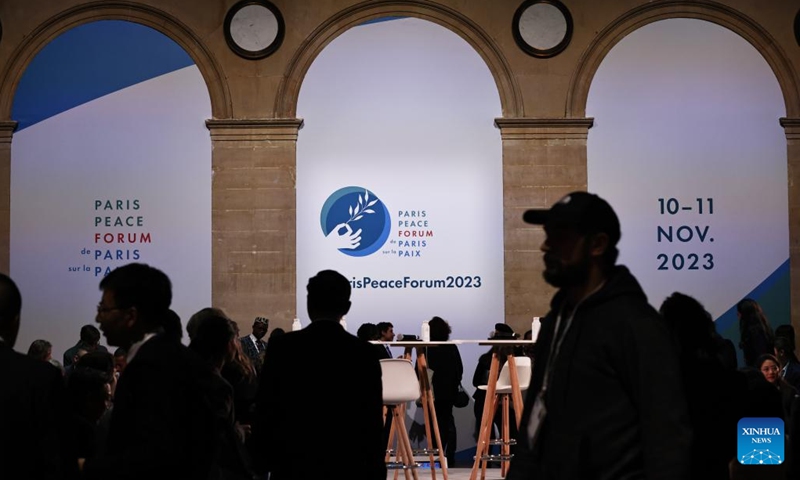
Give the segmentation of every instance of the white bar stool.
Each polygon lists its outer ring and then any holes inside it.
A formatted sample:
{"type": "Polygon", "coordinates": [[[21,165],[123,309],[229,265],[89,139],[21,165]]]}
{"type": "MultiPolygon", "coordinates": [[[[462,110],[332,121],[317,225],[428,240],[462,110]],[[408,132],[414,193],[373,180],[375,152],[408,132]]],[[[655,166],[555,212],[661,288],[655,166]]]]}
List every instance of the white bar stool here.
{"type": "Polygon", "coordinates": [[[414,480],[419,479],[416,470],[418,465],[415,461],[405,421],[405,411],[403,407],[407,402],[414,401],[420,397],[420,384],[411,361],[404,359],[380,359],[382,373],[383,395],[383,403],[387,406],[393,406],[393,419],[387,447],[387,468],[392,469],[403,469],[407,480],[413,476],[414,480]],[[396,435],[397,439],[395,462],[390,462],[390,451],[396,435]]]}

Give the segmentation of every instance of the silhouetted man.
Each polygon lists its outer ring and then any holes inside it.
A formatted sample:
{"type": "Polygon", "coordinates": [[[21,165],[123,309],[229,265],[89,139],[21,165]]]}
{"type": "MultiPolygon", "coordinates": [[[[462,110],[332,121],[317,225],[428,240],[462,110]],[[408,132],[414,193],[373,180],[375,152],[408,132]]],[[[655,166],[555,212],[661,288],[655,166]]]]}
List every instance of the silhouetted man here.
{"type": "Polygon", "coordinates": [[[783,379],[798,391],[800,391],[800,362],[794,352],[794,345],[793,338],[776,335],[775,342],[775,353],[781,365],[781,370],[780,374],[783,379]]]}
{"type": "Polygon", "coordinates": [[[311,322],[305,329],[270,338],[260,379],[252,441],[253,457],[259,470],[271,472],[271,480],[304,480],[340,477],[344,470],[350,480],[383,480],[387,477],[384,456],[386,447],[382,440],[382,384],[380,363],[371,345],[345,331],[338,321],[349,311],[351,287],[347,279],[336,271],[325,270],[310,278],[307,288],[307,310],[311,322]]]}
{"type": "Polygon", "coordinates": [[[63,422],[66,416],[63,382],[60,371],[50,363],[37,360],[13,351],[20,324],[21,296],[17,286],[8,276],[0,274],[0,479],[57,479],[65,476],[65,465],[71,465],[62,450],[62,445],[70,443],[63,438],[63,422]]]}
{"type": "Polygon", "coordinates": [[[584,192],[575,192],[565,196],[548,210],[528,210],[523,217],[526,222],[544,226],[546,238],[541,248],[544,253],[544,280],[559,289],[553,299],[536,343],[534,372],[522,417],[516,455],[511,463],[508,480],[535,479],[688,479],[691,436],[676,351],[664,324],[627,268],[615,265],[618,252],[616,245],[621,235],[618,218],[609,204],[598,196],[584,192]]]}
{"type": "Polygon", "coordinates": [[[128,362],[116,388],[106,451],[99,458],[86,460],[83,467],[85,478],[106,480],[120,478],[204,478],[208,474],[217,444],[217,426],[214,413],[208,405],[214,404],[210,391],[211,371],[196,355],[168,334],[164,334],[161,322],[167,315],[172,297],[171,282],[163,272],[147,265],[136,263],[116,268],[101,281],[102,298],[97,307],[97,321],[109,344],[126,349],[128,362]]]}

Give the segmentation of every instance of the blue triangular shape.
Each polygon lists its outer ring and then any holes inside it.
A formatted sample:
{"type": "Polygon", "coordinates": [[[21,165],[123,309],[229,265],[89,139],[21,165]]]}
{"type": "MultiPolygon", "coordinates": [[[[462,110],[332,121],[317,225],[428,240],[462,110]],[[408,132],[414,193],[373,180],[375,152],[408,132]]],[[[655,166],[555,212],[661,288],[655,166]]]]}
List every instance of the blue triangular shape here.
{"type": "Polygon", "coordinates": [[[53,116],[124,88],[194,64],[192,58],[175,42],[165,35],[147,26],[125,21],[105,20],[81,25],[63,33],[46,45],[32,60],[22,77],[16,91],[12,108],[12,119],[18,122],[19,131],[53,116]]]}

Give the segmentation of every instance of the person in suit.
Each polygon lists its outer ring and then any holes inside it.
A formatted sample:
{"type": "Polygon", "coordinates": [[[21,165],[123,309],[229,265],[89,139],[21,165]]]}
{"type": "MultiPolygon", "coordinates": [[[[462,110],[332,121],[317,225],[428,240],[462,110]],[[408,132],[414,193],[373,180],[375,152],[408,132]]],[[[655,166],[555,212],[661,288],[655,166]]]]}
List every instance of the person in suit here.
{"type": "Polygon", "coordinates": [[[781,366],[780,374],[783,379],[798,391],[800,391],[800,362],[794,352],[794,346],[793,337],[781,336],[776,336],[775,341],[775,352],[781,366]]]}
{"type": "MultiPolygon", "coordinates": [[[[395,334],[393,328],[393,324],[389,322],[379,322],[376,326],[378,338],[375,339],[385,342],[392,342],[395,338],[395,334]]],[[[394,358],[390,349],[388,345],[379,345],[380,348],[384,349],[384,353],[381,353],[380,358],[394,358]]]]}
{"type": "Polygon", "coordinates": [[[9,480],[26,479],[55,479],[67,477],[69,473],[65,466],[71,465],[62,447],[67,444],[63,422],[66,417],[65,398],[61,373],[53,365],[13,351],[20,325],[21,295],[14,281],[4,274],[0,274],[0,478],[9,480]]]}
{"type": "Polygon", "coordinates": [[[109,344],[125,348],[128,353],[128,363],[117,384],[106,447],[102,455],[79,462],[85,479],[152,478],[207,478],[218,444],[218,416],[213,406],[219,404],[217,384],[209,367],[193,352],[169,335],[164,333],[161,323],[168,311],[172,298],[171,281],[162,271],[145,264],[133,263],[116,268],[100,282],[102,297],[97,307],[97,321],[109,344]]]}
{"type": "Polygon", "coordinates": [[[83,326],[80,331],[80,339],[76,344],[65,351],[63,355],[63,366],[65,369],[70,367],[73,363],[77,361],[77,357],[79,350],[83,350],[86,352],[98,351],[107,352],[107,348],[99,344],[101,337],[100,331],[94,326],[89,324],[83,326]]]}
{"type": "Polygon", "coordinates": [[[270,339],[261,373],[251,440],[252,455],[258,473],[270,472],[270,480],[301,480],[339,477],[344,470],[350,480],[381,480],[386,479],[385,446],[382,442],[382,384],[380,363],[371,344],[344,331],[339,321],[350,309],[351,285],[345,277],[333,270],[324,270],[310,279],[307,286],[307,310],[311,323],[303,329],[270,339]]]}
{"type": "Polygon", "coordinates": [[[266,347],[266,342],[262,340],[268,330],[270,320],[265,317],[256,317],[252,326],[252,333],[245,337],[239,339],[243,352],[250,360],[255,367],[257,371],[260,371],[263,353],[266,347]]]}

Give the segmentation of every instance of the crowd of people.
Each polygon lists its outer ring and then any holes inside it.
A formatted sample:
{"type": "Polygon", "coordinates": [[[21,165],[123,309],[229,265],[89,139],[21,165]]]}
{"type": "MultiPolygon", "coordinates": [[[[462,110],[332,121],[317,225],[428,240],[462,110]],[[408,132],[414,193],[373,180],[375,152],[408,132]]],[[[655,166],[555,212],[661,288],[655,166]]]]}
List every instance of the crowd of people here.
{"type": "Polygon", "coordinates": [[[44,340],[35,341],[27,356],[13,350],[21,322],[22,296],[12,279],[0,273],[0,434],[0,472],[3,479],[201,479],[287,479],[318,478],[330,472],[331,465],[341,461],[340,435],[343,430],[354,434],[349,443],[367,452],[362,461],[349,462],[355,479],[385,478],[380,364],[373,347],[342,330],[339,321],[349,308],[350,283],[335,271],[322,271],[308,282],[308,313],[313,323],[291,336],[276,327],[264,342],[270,320],[257,316],[250,335],[240,337],[236,323],[218,308],[203,308],[187,321],[188,347],[181,342],[180,320],[170,308],[172,288],[168,275],[148,265],[133,263],[115,269],[100,282],[101,300],[97,307],[96,327],[88,324],[81,329],[79,342],[64,354],[64,366],[52,359],[52,346],[44,340]],[[108,344],[119,348],[112,354],[99,343],[101,330],[108,344]],[[320,428],[320,415],[333,414],[327,420],[337,428],[320,428]],[[344,364],[354,376],[340,375],[344,364]]]}
{"type": "MultiPolygon", "coordinates": [[[[170,308],[173,287],[165,272],[138,262],[113,269],[101,282],[96,324],[81,327],[79,341],[64,353],[62,364],[52,358],[52,347],[47,340],[35,340],[25,356],[13,350],[22,319],[22,297],[11,277],[0,274],[0,470],[3,479],[233,479],[308,480],[345,475],[354,480],[385,480],[387,439],[392,414],[383,407],[380,359],[393,358],[389,347],[369,341],[391,341],[395,337],[392,323],[362,324],[353,337],[340,324],[350,308],[351,285],[345,277],[332,270],[320,271],[307,284],[307,309],[311,324],[296,332],[270,331],[268,318],[256,317],[247,336],[221,308],[202,308],[187,321],[188,347],[183,345],[181,319],[170,308]],[[100,344],[101,334],[116,350],[112,353],[100,344]]],[[[795,330],[788,324],[773,330],[758,302],[746,298],[737,305],[743,366],[738,365],[736,347],[717,333],[712,317],[698,300],[676,291],[654,310],[631,271],[616,263],[621,232],[616,214],[604,199],[585,192],[572,192],[548,209],[527,211],[524,220],[544,227],[544,279],[558,289],[535,343],[513,353],[532,357],[534,365],[507,478],[511,480],[535,479],[800,479],[800,363],[795,354],[795,330]],[[751,469],[737,461],[737,422],[744,417],[779,417],[785,424],[786,456],[773,468],[751,469]]],[[[448,463],[454,465],[456,440],[453,410],[465,368],[456,345],[445,345],[427,350],[435,410],[448,463]]],[[[446,319],[434,317],[428,321],[431,341],[447,341],[453,331],[446,319]]],[[[473,374],[474,387],[488,383],[491,350],[480,357],[473,374]]],[[[518,338],[509,325],[498,323],[491,338],[518,338]]],[[[475,390],[476,427],[480,422],[485,392],[475,390]]]]}

